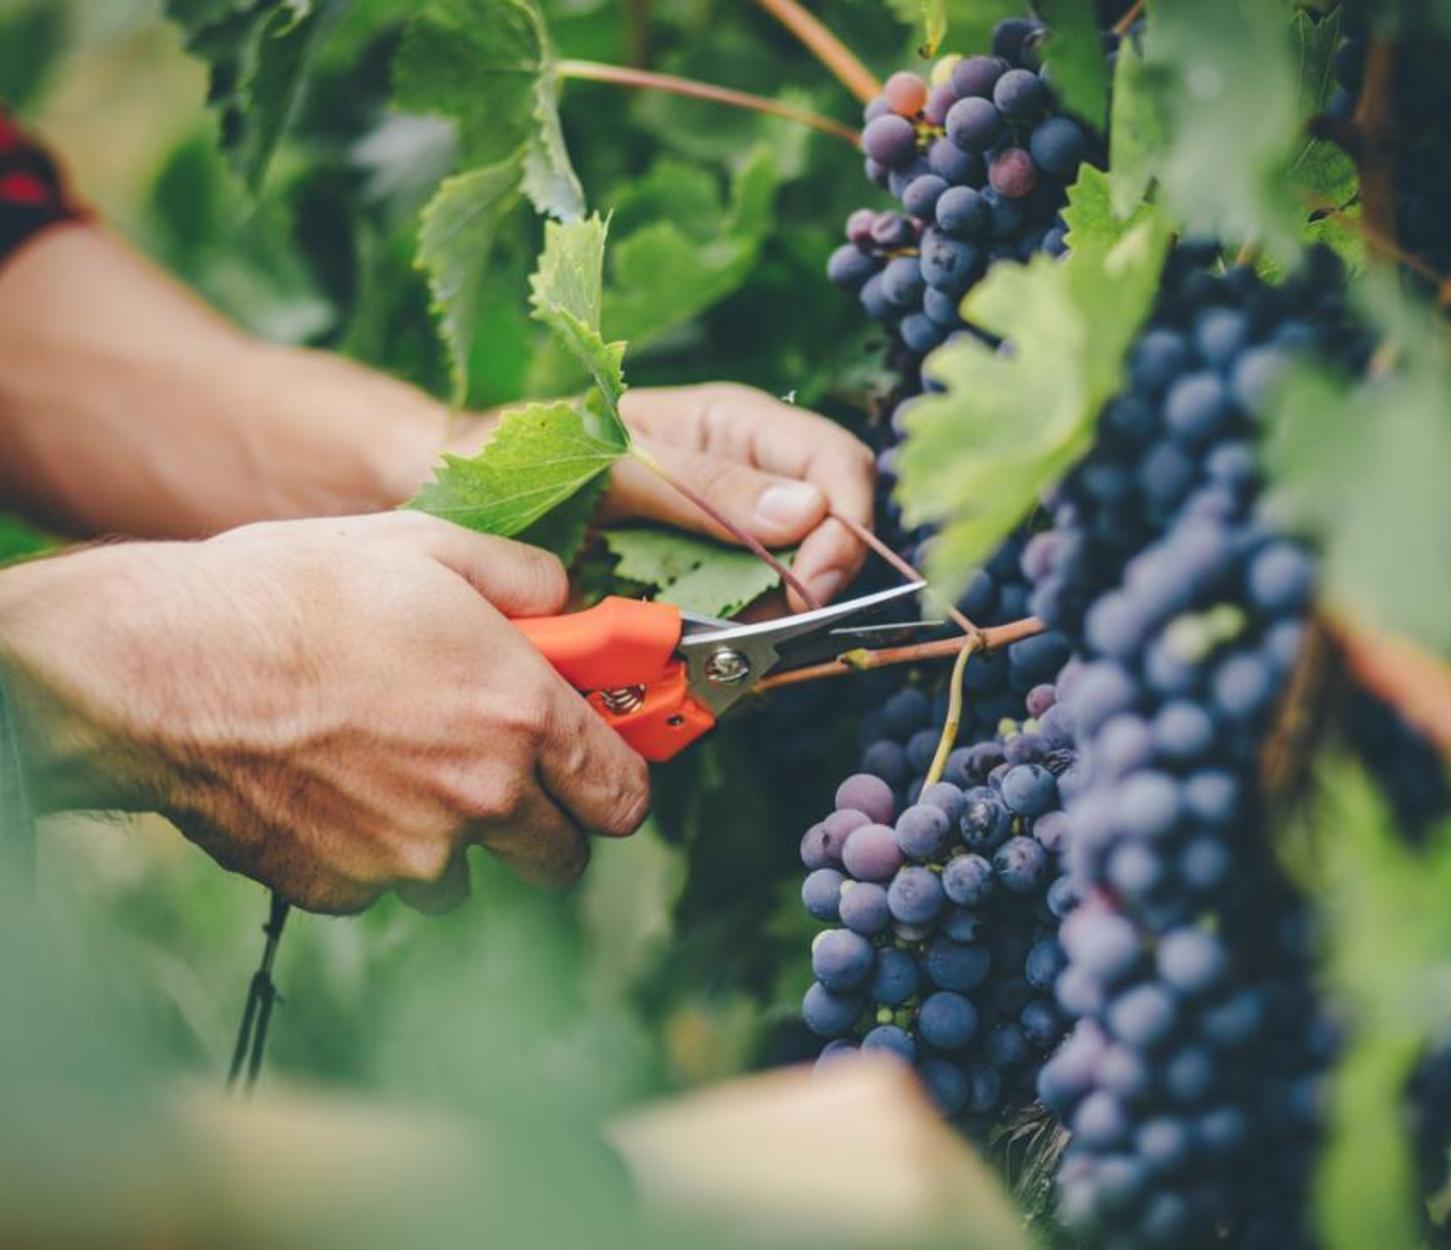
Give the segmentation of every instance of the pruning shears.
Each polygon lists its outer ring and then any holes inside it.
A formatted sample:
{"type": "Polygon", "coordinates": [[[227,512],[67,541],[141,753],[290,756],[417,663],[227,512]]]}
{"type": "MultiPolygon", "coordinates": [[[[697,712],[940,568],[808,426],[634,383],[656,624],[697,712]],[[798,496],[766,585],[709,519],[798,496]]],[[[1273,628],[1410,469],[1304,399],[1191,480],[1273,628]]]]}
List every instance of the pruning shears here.
{"type": "Polygon", "coordinates": [[[918,581],[803,613],[748,625],[696,615],[664,603],[609,596],[590,609],[560,616],[518,619],[514,623],[546,659],[640,755],[654,762],[669,760],[714,727],[716,721],[769,677],[838,657],[847,651],[899,645],[941,628],[940,623],[923,623],[852,626],[847,623],[920,593],[926,584],[918,581]]]}

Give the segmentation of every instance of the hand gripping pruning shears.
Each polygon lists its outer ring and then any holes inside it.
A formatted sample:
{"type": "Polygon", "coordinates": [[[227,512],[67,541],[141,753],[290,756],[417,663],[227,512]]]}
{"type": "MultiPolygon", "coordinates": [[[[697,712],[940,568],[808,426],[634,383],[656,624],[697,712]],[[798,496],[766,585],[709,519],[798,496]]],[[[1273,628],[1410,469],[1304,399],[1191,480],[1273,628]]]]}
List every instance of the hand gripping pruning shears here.
{"type": "Polygon", "coordinates": [[[713,728],[718,719],[771,676],[832,659],[857,648],[875,649],[917,639],[940,624],[849,625],[859,618],[920,593],[925,583],[912,583],[784,618],[748,624],[697,616],[665,603],[609,596],[590,609],[560,616],[518,619],[514,623],[551,664],[641,756],[655,762],[668,760],[713,728]]]}

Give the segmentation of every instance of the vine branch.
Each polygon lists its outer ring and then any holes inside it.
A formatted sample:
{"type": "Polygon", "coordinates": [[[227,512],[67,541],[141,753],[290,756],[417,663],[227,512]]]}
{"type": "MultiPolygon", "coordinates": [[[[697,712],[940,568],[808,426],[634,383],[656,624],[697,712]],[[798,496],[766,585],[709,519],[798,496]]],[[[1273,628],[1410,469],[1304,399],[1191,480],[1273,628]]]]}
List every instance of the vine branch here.
{"type": "Polygon", "coordinates": [[[864,104],[881,95],[882,85],[876,77],[844,43],[818,19],[802,7],[798,0],[758,0],[760,6],[788,28],[838,80],[864,104]]]}
{"type": "Polygon", "coordinates": [[[566,59],[557,63],[556,72],[562,78],[602,82],[621,86],[660,91],[779,117],[833,135],[857,148],[860,133],[842,123],[774,99],[695,80],[638,68],[624,67],[586,60],[566,59]]]}
{"type": "Polygon", "coordinates": [[[1142,16],[1144,9],[1144,0],[1135,0],[1135,2],[1112,27],[1112,33],[1122,38],[1127,34],[1137,20],[1142,16]]]}
{"type": "Polygon", "coordinates": [[[809,681],[839,677],[890,666],[955,658],[966,648],[971,647],[976,651],[993,651],[1044,632],[1046,625],[1038,617],[1028,617],[1018,621],[982,629],[971,635],[877,650],[859,649],[848,651],[830,661],[766,677],[755,688],[764,691],[809,681]]]}

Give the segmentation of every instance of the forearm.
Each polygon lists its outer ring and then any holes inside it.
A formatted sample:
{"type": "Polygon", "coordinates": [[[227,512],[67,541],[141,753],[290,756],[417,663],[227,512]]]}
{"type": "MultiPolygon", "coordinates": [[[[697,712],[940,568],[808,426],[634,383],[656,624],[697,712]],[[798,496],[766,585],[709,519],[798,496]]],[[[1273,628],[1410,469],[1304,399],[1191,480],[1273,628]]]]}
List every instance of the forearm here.
{"type": "Polygon", "coordinates": [[[447,411],[414,389],[334,357],[256,343],[120,242],[92,226],[57,226],[38,237],[0,268],[0,504],[73,534],[124,533],[149,537],[192,537],[254,520],[377,510],[400,503],[425,475],[447,431],[447,411]]]}

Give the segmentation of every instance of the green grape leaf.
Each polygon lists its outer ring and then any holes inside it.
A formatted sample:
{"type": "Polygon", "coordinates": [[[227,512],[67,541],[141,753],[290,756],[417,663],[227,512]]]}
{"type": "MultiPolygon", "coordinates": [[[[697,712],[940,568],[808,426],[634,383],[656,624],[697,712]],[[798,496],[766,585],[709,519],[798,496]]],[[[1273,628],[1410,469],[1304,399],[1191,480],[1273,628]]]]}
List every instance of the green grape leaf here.
{"type": "Polygon", "coordinates": [[[519,161],[517,157],[446,179],[422,213],[417,262],[427,275],[434,308],[449,356],[455,403],[463,403],[468,388],[467,365],[474,336],[493,245],[501,224],[519,200],[519,161]]]}
{"type": "Polygon", "coordinates": [[[1141,40],[1129,35],[1121,42],[1113,79],[1113,105],[1110,117],[1110,176],[1112,184],[1114,209],[1121,216],[1127,216],[1144,198],[1166,153],[1170,136],[1161,102],[1163,70],[1146,62],[1141,40]]]}
{"type": "MultiPolygon", "coordinates": [[[[618,558],[614,573],[619,578],[655,589],[657,599],[675,604],[681,609],[709,616],[729,617],[779,585],[779,575],[751,552],[683,532],[652,526],[629,526],[604,530],[601,536],[609,552],[618,558]]],[[[794,552],[782,552],[777,555],[789,565],[794,552]]]]}
{"type": "Polygon", "coordinates": [[[1012,345],[1005,353],[973,338],[941,349],[928,358],[928,372],[945,390],[916,399],[907,418],[909,436],[900,455],[898,496],[910,527],[930,522],[942,526],[928,571],[950,589],[1032,509],[1042,490],[1058,479],[1089,445],[1099,410],[1121,386],[1124,356],[1153,300],[1170,233],[1162,216],[1147,205],[1126,223],[1113,215],[1107,175],[1086,167],[1073,189],[1065,215],[1073,242],[1068,259],[1037,256],[1028,265],[1000,264],[966,297],[963,312],[969,322],[1012,345]]]}
{"type": "Polygon", "coordinates": [[[447,117],[457,126],[465,165],[491,165],[520,158],[523,188],[540,210],[567,221],[583,213],[583,194],[566,152],[558,116],[555,59],[544,20],[533,0],[431,0],[413,18],[394,61],[394,97],[403,111],[447,117]]]}
{"type": "Polygon", "coordinates": [[[1094,0],[1038,0],[1036,8],[1050,28],[1043,50],[1047,73],[1064,106],[1102,132],[1108,117],[1109,78],[1094,0]]]}
{"type": "Polygon", "coordinates": [[[606,472],[622,453],[615,442],[601,440],[592,432],[599,422],[585,400],[565,399],[527,405],[504,414],[483,452],[471,458],[446,455],[432,482],[424,486],[407,506],[483,532],[509,537],[521,534],[606,472]]]}
{"type": "MultiPolygon", "coordinates": [[[[1223,0],[1211,5],[1195,0],[1155,0],[1148,29],[1145,86],[1165,118],[1165,138],[1154,167],[1168,207],[1189,230],[1232,241],[1255,242],[1284,265],[1300,250],[1305,222],[1313,206],[1346,204],[1354,193],[1354,168],[1325,141],[1306,138],[1304,123],[1325,97],[1338,19],[1314,18],[1287,0],[1223,0]]],[[[1144,165],[1131,157],[1132,176],[1142,177],[1144,165]]]]}
{"type": "Polygon", "coordinates": [[[594,380],[604,401],[607,425],[598,436],[615,442],[621,452],[629,448],[629,435],[618,414],[618,405],[625,389],[622,367],[625,342],[606,343],[600,331],[606,225],[598,215],[565,224],[553,222],[546,223],[544,248],[531,281],[531,304],[534,316],[551,329],[562,344],[594,380]]]}
{"type": "Polygon", "coordinates": [[[240,176],[253,191],[258,190],[304,89],[312,54],[329,16],[328,7],[309,0],[261,0],[250,4],[235,0],[167,0],[166,14],[181,27],[188,50],[206,62],[210,69],[209,102],[219,114],[222,145],[240,176]]]}
{"type": "Polygon", "coordinates": [[[738,288],[753,273],[762,249],[774,226],[771,213],[779,178],[770,150],[757,145],[732,178],[730,208],[722,213],[718,197],[713,210],[721,225],[708,239],[695,238],[674,220],[655,220],[623,238],[612,250],[606,320],[611,332],[638,346],[694,318],[738,288]]]}
{"type": "Polygon", "coordinates": [[[922,20],[924,31],[924,40],[919,54],[928,58],[936,55],[947,33],[948,19],[946,0],[921,0],[922,20]]]}
{"type": "Polygon", "coordinates": [[[1443,654],[1451,653],[1451,584],[1424,571],[1438,566],[1451,546],[1451,499],[1444,487],[1444,466],[1451,462],[1451,418],[1444,399],[1451,390],[1451,348],[1424,308],[1389,288],[1377,287],[1374,301],[1395,366],[1370,380],[1355,382],[1323,368],[1302,368],[1290,378],[1272,406],[1266,456],[1290,517],[1321,544],[1323,592],[1329,602],[1387,631],[1404,634],[1443,654]]]}
{"type": "Polygon", "coordinates": [[[50,0],[20,0],[9,5],[0,6],[0,99],[12,110],[23,111],[41,97],[66,47],[70,16],[69,9],[50,0]]]}

